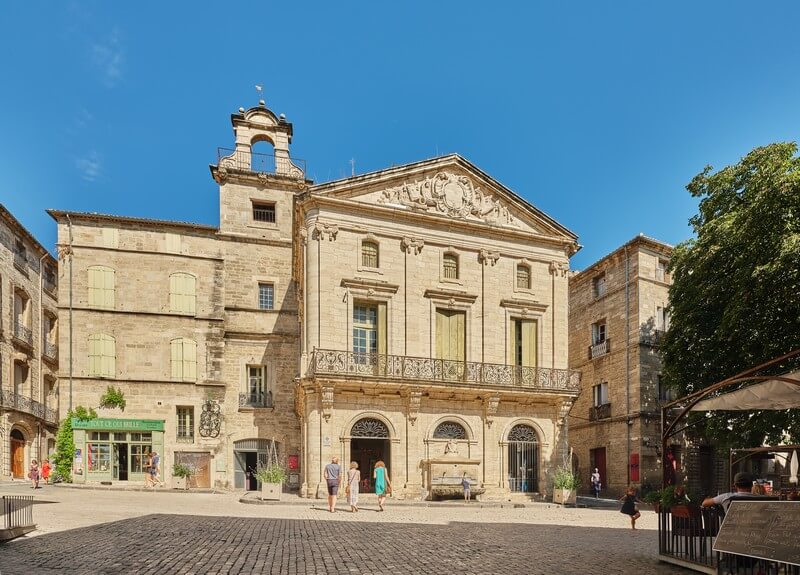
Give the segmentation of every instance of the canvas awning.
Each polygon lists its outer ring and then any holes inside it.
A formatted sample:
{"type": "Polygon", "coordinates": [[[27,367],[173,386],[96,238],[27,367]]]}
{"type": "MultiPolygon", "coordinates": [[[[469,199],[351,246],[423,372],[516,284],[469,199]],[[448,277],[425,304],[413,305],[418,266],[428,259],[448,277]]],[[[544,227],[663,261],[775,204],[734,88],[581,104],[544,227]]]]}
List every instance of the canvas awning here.
{"type": "MultiPolygon", "coordinates": [[[[692,407],[691,411],[711,411],[715,410],[726,411],[751,410],[782,410],[796,408],[800,408],[800,386],[787,382],[773,379],[764,381],[701,401],[692,407]]],[[[781,376],[800,382],[800,370],[781,376]]]]}

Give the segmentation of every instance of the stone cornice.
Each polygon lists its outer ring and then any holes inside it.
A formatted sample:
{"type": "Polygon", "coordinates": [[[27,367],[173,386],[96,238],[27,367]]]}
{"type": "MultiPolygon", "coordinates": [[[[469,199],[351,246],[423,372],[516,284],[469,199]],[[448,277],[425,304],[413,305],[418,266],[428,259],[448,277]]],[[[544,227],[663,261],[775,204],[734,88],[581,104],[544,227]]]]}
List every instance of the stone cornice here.
{"type": "MultiPolygon", "coordinates": [[[[196,316],[192,315],[167,312],[159,312],[136,310],[123,310],[107,308],[102,308],[82,306],[77,306],[73,305],[71,309],[75,312],[85,312],[102,313],[126,315],[157,316],[196,321],[213,322],[223,322],[224,318],[220,317],[206,316],[196,316]]],[[[58,305],[58,310],[69,310],[69,305],[58,305]]]]}
{"type": "Polygon", "coordinates": [[[514,298],[510,298],[508,299],[503,299],[499,302],[501,307],[512,309],[536,311],[543,312],[547,310],[548,305],[541,303],[536,300],[530,300],[514,298]]]}
{"type": "Polygon", "coordinates": [[[425,298],[437,300],[451,300],[463,303],[474,303],[478,296],[463,291],[443,289],[427,289],[423,294],[425,298]]]}
{"type": "Polygon", "coordinates": [[[345,279],[347,278],[341,280],[341,286],[352,290],[366,291],[372,291],[377,293],[390,294],[394,294],[399,290],[399,285],[389,283],[375,280],[359,278],[345,279]]]}

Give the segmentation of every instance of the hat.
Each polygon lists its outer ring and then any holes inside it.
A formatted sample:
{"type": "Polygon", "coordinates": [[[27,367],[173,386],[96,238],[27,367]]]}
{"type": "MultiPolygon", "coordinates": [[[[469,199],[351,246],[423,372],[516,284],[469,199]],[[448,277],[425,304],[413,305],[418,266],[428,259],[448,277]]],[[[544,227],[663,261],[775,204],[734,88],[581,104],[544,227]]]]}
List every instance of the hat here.
{"type": "Polygon", "coordinates": [[[735,474],[733,483],[735,486],[739,486],[743,487],[751,485],[753,481],[753,477],[750,473],[746,472],[739,472],[735,474]]]}

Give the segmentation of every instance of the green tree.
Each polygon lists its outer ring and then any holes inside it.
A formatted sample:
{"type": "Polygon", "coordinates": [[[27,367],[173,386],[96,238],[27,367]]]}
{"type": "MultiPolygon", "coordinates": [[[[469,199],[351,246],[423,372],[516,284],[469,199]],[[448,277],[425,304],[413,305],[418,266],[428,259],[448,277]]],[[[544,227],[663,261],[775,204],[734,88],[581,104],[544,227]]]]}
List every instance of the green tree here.
{"type": "MultiPolygon", "coordinates": [[[[700,198],[699,213],[690,220],[697,237],[677,245],[670,264],[673,281],[670,291],[671,325],[662,347],[665,381],[681,395],[703,388],[800,347],[800,160],[795,143],[779,143],[754,149],[738,163],[714,173],[709,165],[686,186],[693,197],[700,198]]],[[[705,433],[723,444],[758,445],[765,441],[774,443],[786,438],[786,433],[800,439],[800,412],[795,411],[729,412],[723,417],[706,418],[705,433]]],[[[784,372],[793,366],[785,365],[775,370],[784,372]]]]}
{"type": "Polygon", "coordinates": [[[68,412],[66,417],[61,423],[56,435],[56,448],[53,462],[55,469],[57,475],[61,477],[63,481],[68,482],[72,480],[71,474],[75,450],[72,423],[73,418],[81,420],[90,420],[97,417],[95,410],[91,408],[88,409],[82,406],[76,406],[74,410],[68,412]]]}

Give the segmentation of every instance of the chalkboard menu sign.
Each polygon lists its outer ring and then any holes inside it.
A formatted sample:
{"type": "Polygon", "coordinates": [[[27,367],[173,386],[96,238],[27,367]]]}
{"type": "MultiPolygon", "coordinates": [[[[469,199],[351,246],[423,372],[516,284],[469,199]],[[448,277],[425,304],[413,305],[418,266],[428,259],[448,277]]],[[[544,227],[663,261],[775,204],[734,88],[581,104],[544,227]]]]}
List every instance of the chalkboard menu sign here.
{"type": "Polygon", "coordinates": [[[724,519],[713,547],[715,551],[741,555],[796,565],[800,565],[800,502],[778,501],[746,501],[732,501],[724,519]]]}

